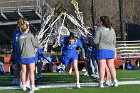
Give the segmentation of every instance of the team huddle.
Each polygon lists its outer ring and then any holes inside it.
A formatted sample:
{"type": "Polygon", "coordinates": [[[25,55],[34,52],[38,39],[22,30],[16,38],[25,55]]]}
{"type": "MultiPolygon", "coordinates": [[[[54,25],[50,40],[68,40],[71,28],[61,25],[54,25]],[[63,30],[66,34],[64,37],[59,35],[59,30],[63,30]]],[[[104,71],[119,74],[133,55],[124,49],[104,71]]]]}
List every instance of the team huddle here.
{"type": "MultiPolygon", "coordinates": [[[[75,33],[70,32],[70,35],[62,38],[58,36],[56,39],[57,44],[56,42],[53,46],[57,47],[61,47],[61,51],[62,53],[60,62],[66,67],[65,69],[69,76],[70,75],[74,69],[76,81],[76,88],[81,88],[80,85],[79,79],[80,79],[79,75],[78,66],[79,50],[85,63],[86,73],[87,74],[92,77],[96,78],[99,82],[99,87],[110,86],[118,86],[118,82],[116,76],[116,71],[114,67],[115,50],[116,40],[116,35],[114,30],[108,17],[106,16],[101,16],[100,19],[100,24],[96,29],[93,34],[93,32],[88,32],[89,29],[85,28],[85,32],[84,30],[85,35],[81,35],[79,39],[73,34],[75,33]]],[[[26,91],[29,87],[32,92],[39,89],[35,86],[35,66],[36,62],[40,60],[40,54],[42,58],[46,59],[50,62],[51,62],[50,58],[46,58],[43,54],[43,48],[39,46],[38,40],[39,42],[39,40],[36,36],[31,33],[29,26],[29,22],[24,19],[25,18],[20,18],[17,23],[17,27],[13,34],[13,41],[12,39],[13,47],[13,54],[14,60],[16,63],[16,70],[14,74],[14,79],[12,83],[18,82],[20,84],[22,91],[26,91]]],[[[41,73],[41,69],[42,65],[41,64],[38,70],[39,74],[41,73]]]]}

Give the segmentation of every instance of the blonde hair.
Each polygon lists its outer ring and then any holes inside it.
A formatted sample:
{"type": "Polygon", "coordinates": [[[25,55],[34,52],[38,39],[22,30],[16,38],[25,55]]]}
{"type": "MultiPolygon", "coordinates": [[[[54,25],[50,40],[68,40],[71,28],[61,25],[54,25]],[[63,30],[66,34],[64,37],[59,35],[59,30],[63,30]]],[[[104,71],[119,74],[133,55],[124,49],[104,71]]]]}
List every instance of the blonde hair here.
{"type": "Polygon", "coordinates": [[[17,27],[19,27],[19,29],[24,22],[26,20],[23,18],[19,18],[19,20],[17,22],[17,27]]]}
{"type": "Polygon", "coordinates": [[[20,27],[22,31],[26,31],[24,30],[29,29],[29,22],[27,21],[23,21],[23,23],[20,27]],[[26,28],[25,26],[26,24],[26,28]]]}

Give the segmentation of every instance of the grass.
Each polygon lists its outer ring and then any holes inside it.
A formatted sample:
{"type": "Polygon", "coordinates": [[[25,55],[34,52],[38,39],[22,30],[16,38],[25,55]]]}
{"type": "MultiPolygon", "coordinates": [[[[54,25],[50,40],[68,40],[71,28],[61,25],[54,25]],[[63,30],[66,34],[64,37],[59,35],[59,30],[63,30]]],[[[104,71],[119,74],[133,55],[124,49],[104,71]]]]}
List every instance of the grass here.
{"type": "MultiPolygon", "coordinates": [[[[112,88],[108,87],[103,88],[93,87],[83,87],[80,89],[75,89],[59,88],[55,88],[39,89],[41,90],[34,92],[37,93],[67,93],[65,92],[70,93],[140,93],[137,91],[140,91],[140,85],[122,85],[124,86],[114,87],[110,87],[112,88]]],[[[65,73],[43,73],[43,75],[44,77],[39,80],[38,83],[40,85],[58,84],[69,83],[73,83],[75,82],[75,78],[74,73],[70,76],[69,76],[65,73]]],[[[119,81],[129,81],[140,80],[140,70],[117,70],[117,77],[119,81]]],[[[14,76],[8,75],[2,75],[4,76],[0,76],[0,86],[11,86],[10,82],[12,81],[13,77],[14,76]]],[[[80,72],[80,82],[83,83],[91,82],[95,82],[95,80],[94,79],[89,77],[83,76],[84,72],[80,72]]],[[[30,91],[24,92],[21,90],[0,90],[0,93],[27,93],[30,91]]]]}
{"type": "MultiPolygon", "coordinates": [[[[98,87],[83,87],[80,89],[74,89],[60,88],[53,88],[41,89],[37,91],[34,92],[37,93],[139,93],[140,89],[140,87],[139,89],[140,85],[124,85],[126,86],[111,87],[100,88],[98,87]]],[[[19,90],[0,90],[0,93],[27,93],[30,91],[23,92],[25,91],[19,90]]]]}
{"type": "MultiPolygon", "coordinates": [[[[75,81],[75,76],[73,72],[71,76],[69,76],[65,73],[42,73],[43,77],[44,78],[39,79],[38,82],[39,85],[53,84],[60,83],[74,83],[75,81]]],[[[117,70],[117,79],[120,81],[140,80],[140,70],[117,70]]],[[[0,86],[11,86],[10,82],[12,81],[13,77],[14,76],[8,75],[3,75],[1,76],[0,77],[0,86]]],[[[80,71],[80,82],[83,83],[91,82],[95,82],[95,79],[85,76],[83,76],[84,72],[80,71]]]]}
{"type": "Polygon", "coordinates": [[[140,80],[140,73],[139,75],[140,71],[140,70],[117,70],[117,77],[119,81],[125,81],[136,80],[140,80]]]}
{"type": "Polygon", "coordinates": [[[80,89],[68,89],[64,88],[50,89],[43,89],[40,91],[36,91],[36,93],[138,93],[139,90],[140,92],[140,87],[139,89],[140,85],[139,84],[136,88],[136,85],[128,85],[126,86],[120,86],[116,88],[115,87],[109,88],[111,87],[103,88],[102,89],[98,87],[83,87],[80,89]]]}

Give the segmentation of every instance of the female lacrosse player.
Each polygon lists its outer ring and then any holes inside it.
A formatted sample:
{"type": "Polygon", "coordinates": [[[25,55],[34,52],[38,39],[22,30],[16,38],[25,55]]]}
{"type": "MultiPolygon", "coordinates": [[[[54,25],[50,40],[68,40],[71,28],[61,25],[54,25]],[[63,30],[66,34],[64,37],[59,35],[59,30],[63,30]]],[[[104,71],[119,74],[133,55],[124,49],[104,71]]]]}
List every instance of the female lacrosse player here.
{"type": "MultiPolygon", "coordinates": [[[[75,37],[73,33],[69,33],[71,34],[67,37],[64,37],[62,40],[61,38],[59,43],[62,45],[63,45],[62,50],[62,63],[65,64],[65,65],[67,69],[66,69],[68,74],[71,75],[72,71],[73,68],[76,76],[76,87],[79,88],[80,88],[79,78],[78,63],[78,56],[77,49],[78,47],[82,49],[82,51],[83,51],[83,46],[80,40],[75,37]]],[[[85,56],[83,52],[82,52],[83,53],[83,57],[85,58],[85,56]]]]}

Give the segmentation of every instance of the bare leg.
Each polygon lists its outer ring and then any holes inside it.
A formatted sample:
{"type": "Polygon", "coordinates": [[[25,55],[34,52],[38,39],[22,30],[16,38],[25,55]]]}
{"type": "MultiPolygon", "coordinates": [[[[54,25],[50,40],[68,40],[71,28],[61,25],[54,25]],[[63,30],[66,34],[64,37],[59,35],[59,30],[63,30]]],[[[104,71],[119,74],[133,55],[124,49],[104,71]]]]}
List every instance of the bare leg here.
{"type": "Polygon", "coordinates": [[[26,76],[26,87],[30,87],[30,83],[29,76],[29,65],[27,65],[26,76]]]}
{"type": "Polygon", "coordinates": [[[106,74],[106,81],[110,81],[111,79],[110,69],[109,69],[107,65],[106,66],[105,70],[106,74]]]}
{"type": "Polygon", "coordinates": [[[76,78],[76,82],[79,83],[79,76],[78,65],[78,61],[76,60],[74,60],[72,64],[75,72],[76,78]]]}
{"type": "Polygon", "coordinates": [[[108,59],[107,62],[107,64],[110,70],[111,76],[112,74],[113,82],[113,86],[118,86],[118,82],[116,76],[116,70],[114,66],[114,59],[108,59]]]}
{"type": "Polygon", "coordinates": [[[114,59],[109,59],[108,58],[107,63],[108,66],[113,79],[114,80],[116,80],[116,70],[114,66],[114,59]]]}
{"type": "Polygon", "coordinates": [[[111,86],[112,81],[111,83],[111,77],[110,70],[106,64],[105,73],[106,71],[106,76],[105,85],[107,86],[111,86]]]}
{"type": "Polygon", "coordinates": [[[78,64],[78,60],[74,60],[72,63],[75,73],[76,82],[76,86],[77,88],[81,88],[80,85],[79,81],[79,77],[78,64]]]}
{"type": "Polygon", "coordinates": [[[66,67],[66,70],[69,76],[70,75],[72,74],[72,63],[70,64],[66,67]]]}
{"type": "Polygon", "coordinates": [[[31,63],[30,65],[29,63],[29,75],[30,83],[31,85],[35,85],[34,73],[35,69],[35,63],[31,63]]]}
{"type": "Polygon", "coordinates": [[[26,66],[27,65],[23,64],[20,66],[22,67],[21,70],[22,71],[21,74],[22,85],[25,86],[26,84],[26,66]]]}
{"type": "Polygon", "coordinates": [[[106,64],[106,60],[99,60],[99,71],[100,77],[100,81],[104,81],[105,72],[106,64]]]}

